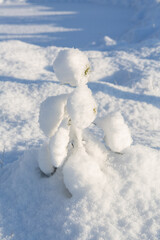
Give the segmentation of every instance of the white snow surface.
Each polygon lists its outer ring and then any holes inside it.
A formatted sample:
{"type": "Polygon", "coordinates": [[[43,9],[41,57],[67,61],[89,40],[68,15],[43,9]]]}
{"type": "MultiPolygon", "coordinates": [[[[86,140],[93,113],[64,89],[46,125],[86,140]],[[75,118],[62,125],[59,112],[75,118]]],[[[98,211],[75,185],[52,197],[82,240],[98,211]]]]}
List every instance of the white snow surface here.
{"type": "MultiPolygon", "coordinates": [[[[29,1],[25,4],[9,3],[0,6],[0,107],[0,130],[1,134],[0,149],[0,240],[60,240],[140,240],[160,240],[160,118],[160,43],[159,38],[160,4],[153,1],[120,1],[128,4],[120,6],[119,1],[107,1],[107,5],[98,4],[99,0],[94,3],[82,1],[73,2],[29,1]],[[39,117],[40,105],[49,97],[57,96],[61,94],[69,94],[74,90],[70,86],[60,84],[53,71],[53,62],[60,51],[71,47],[80,48],[87,56],[91,66],[90,81],[88,85],[97,104],[97,117],[104,118],[117,111],[121,113],[131,133],[133,140],[132,145],[119,154],[114,153],[104,147],[103,134],[102,130],[93,124],[91,125],[83,138],[83,143],[86,147],[86,152],[80,150],[64,162],[64,169],[60,167],[51,177],[42,176],[38,167],[39,152],[46,138],[39,126],[39,117]],[[113,44],[109,45],[104,39],[110,39],[113,44]],[[74,192],[73,197],[69,194],[68,189],[74,192]],[[65,188],[64,179],[68,188],[65,188]],[[73,162],[71,166],[68,161],[73,162]],[[90,136],[94,135],[94,139],[90,136]]],[[[49,154],[48,159],[48,172],[52,170],[49,154]]]]}

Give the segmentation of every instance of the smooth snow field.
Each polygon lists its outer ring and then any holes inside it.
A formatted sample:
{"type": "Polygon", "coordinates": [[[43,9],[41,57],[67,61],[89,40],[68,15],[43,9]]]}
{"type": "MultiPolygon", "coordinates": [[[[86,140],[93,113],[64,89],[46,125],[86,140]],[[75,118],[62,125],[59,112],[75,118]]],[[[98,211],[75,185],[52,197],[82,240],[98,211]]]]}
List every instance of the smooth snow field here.
{"type": "MultiPolygon", "coordinates": [[[[158,0],[136,0],[132,1],[122,0],[93,0],[83,1],[79,0],[65,1],[34,0],[24,1],[0,0],[0,137],[0,240],[160,240],[160,74],[160,4],[158,0]],[[47,177],[41,173],[38,166],[39,150],[47,138],[42,131],[44,118],[39,121],[40,105],[46,98],[63,94],[70,94],[75,88],[67,84],[63,85],[57,78],[53,69],[53,64],[60,50],[74,48],[79,48],[88,58],[91,66],[89,83],[85,87],[80,89],[82,98],[92,93],[97,105],[97,118],[103,119],[99,124],[91,124],[84,137],[86,144],[86,152],[78,151],[69,157],[67,164],[60,168],[51,176],[47,177]],[[85,177],[83,195],[80,188],[73,188],[73,196],[68,190],[73,183],[78,185],[81,171],[85,177]],[[120,130],[118,146],[114,147],[117,140],[112,134],[120,130]],[[117,153],[124,143],[126,147],[121,153],[117,153]],[[105,147],[105,141],[112,143],[105,147]],[[101,176],[97,163],[103,172],[101,176]],[[115,129],[114,122],[120,126],[115,129]],[[109,125],[104,125],[104,118],[109,125]],[[104,149],[102,155],[100,149],[104,149]],[[95,139],[99,141],[98,146],[95,139]]],[[[67,106],[72,116],[74,107],[74,117],[78,115],[80,120],[88,121],[87,114],[80,119],[72,100],[76,99],[77,89],[70,99],[67,106]]],[[[50,113],[44,117],[48,118],[54,114],[50,113]]],[[[91,106],[96,103],[92,99],[91,106]]]]}

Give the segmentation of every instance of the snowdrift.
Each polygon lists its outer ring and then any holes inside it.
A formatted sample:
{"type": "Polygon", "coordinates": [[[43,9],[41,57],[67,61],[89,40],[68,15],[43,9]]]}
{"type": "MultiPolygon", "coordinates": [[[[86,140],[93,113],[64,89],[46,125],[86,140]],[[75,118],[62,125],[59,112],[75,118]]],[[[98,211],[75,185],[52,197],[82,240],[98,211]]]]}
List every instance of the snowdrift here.
{"type": "Polygon", "coordinates": [[[20,160],[13,163],[12,168],[8,167],[0,170],[1,178],[1,186],[0,190],[1,196],[0,215],[3,220],[1,239],[21,239],[25,240],[32,239],[52,239],[56,240],[61,239],[79,239],[83,240],[94,239],[109,239],[113,240],[118,239],[142,239],[146,240],[150,239],[159,240],[160,212],[160,199],[159,186],[160,182],[159,173],[160,169],[159,160],[160,156],[159,151],[149,149],[140,145],[132,147],[126,151],[124,155],[110,154],[109,159],[106,163],[105,172],[107,181],[102,195],[97,202],[97,198],[88,198],[87,193],[85,198],[81,198],[78,192],[72,199],[63,182],[63,176],[60,169],[52,176],[49,178],[42,177],[38,169],[37,160],[37,150],[28,151],[20,160]]]}

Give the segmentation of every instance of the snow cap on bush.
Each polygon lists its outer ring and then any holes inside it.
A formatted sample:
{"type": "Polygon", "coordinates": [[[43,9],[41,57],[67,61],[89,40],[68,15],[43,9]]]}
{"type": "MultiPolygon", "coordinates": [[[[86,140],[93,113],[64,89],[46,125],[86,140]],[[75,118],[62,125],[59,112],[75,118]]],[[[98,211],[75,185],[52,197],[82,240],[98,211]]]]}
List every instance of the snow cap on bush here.
{"type": "Polygon", "coordinates": [[[83,85],[85,86],[81,86],[77,87],[69,97],[67,103],[67,111],[71,119],[72,124],[78,128],[83,129],[88,127],[94,120],[96,116],[97,108],[97,106],[92,94],[91,90],[86,86],[88,85],[83,85]]]}
{"type": "Polygon", "coordinates": [[[40,106],[39,123],[41,129],[44,133],[46,136],[50,137],[54,135],[58,128],[61,122],[64,117],[65,113],[65,108],[67,100],[68,95],[64,94],[61,95],[49,97],[43,102],[42,102],[40,106]]]}
{"type": "Polygon", "coordinates": [[[82,85],[87,83],[89,78],[90,66],[87,56],[84,53],[77,49],[72,49],[61,50],[55,60],[53,65],[54,71],[57,77],[62,84],[70,84],[71,86],[75,86],[82,85]]]}
{"type": "Polygon", "coordinates": [[[123,117],[120,112],[115,112],[117,113],[112,113],[106,117],[99,119],[96,120],[97,125],[101,128],[103,129],[105,136],[105,140],[107,147],[108,145],[110,149],[115,152],[121,152],[126,148],[130,146],[132,142],[132,138],[130,132],[130,131],[123,118],[123,117]]]}

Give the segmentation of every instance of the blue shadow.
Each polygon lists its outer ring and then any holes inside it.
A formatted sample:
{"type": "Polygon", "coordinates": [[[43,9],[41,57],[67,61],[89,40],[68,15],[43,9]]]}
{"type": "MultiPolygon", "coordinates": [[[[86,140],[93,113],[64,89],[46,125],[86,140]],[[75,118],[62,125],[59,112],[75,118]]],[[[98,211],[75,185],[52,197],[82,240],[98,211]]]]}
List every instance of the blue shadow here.
{"type": "Polygon", "coordinates": [[[129,92],[118,89],[113,86],[110,85],[106,83],[103,83],[99,81],[100,82],[93,82],[88,84],[91,89],[94,93],[96,93],[100,91],[111,96],[121,99],[130,100],[141,102],[144,102],[148,104],[151,104],[159,109],[160,107],[160,97],[150,95],[140,94],[129,92]]]}

